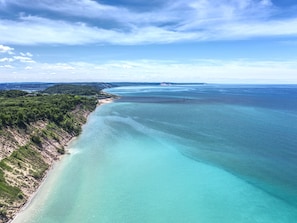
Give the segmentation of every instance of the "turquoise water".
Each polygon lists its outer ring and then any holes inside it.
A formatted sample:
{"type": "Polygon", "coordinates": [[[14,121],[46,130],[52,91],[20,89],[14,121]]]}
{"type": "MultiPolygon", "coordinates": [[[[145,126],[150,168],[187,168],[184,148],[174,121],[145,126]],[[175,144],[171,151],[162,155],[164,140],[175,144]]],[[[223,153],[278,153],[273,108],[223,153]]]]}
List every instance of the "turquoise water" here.
{"type": "Polygon", "coordinates": [[[100,223],[179,222],[198,223],[272,223],[296,223],[297,212],[297,88],[293,86],[258,86],[184,85],[171,87],[126,87],[110,89],[109,92],[124,96],[116,102],[99,107],[91,116],[80,137],[71,145],[70,152],[50,175],[31,204],[14,222],[47,223],[93,222],[100,223]]]}

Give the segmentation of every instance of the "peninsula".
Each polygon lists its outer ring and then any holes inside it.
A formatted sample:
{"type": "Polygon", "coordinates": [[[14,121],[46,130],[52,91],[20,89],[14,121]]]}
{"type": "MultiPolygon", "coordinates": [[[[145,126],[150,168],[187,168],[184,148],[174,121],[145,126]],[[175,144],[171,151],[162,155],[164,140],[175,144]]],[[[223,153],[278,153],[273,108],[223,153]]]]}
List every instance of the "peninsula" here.
{"type": "Polygon", "coordinates": [[[65,148],[72,138],[80,134],[82,125],[86,122],[88,116],[96,107],[102,103],[102,99],[112,99],[114,96],[105,93],[93,86],[70,85],[55,85],[43,91],[31,93],[18,90],[14,90],[0,91],[0,222],[9,222],[23,206],[37,189],[45,176],[48,170],[59,157],[65,153],[65,148]]]}

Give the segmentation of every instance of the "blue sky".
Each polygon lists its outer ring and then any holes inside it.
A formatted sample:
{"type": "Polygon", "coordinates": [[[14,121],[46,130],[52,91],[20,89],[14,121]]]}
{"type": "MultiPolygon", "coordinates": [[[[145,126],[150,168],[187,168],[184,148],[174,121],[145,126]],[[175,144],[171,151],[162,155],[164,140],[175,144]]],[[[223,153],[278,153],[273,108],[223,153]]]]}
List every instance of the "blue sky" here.
{"type": "Polygon", "coordinates": [[[56,82],[65,81],[153,81],[235,83],[297,83],[297,1],[293,0],[148,0],[33,0],[0,0],[0,82],[29,81],[56,82]]]}

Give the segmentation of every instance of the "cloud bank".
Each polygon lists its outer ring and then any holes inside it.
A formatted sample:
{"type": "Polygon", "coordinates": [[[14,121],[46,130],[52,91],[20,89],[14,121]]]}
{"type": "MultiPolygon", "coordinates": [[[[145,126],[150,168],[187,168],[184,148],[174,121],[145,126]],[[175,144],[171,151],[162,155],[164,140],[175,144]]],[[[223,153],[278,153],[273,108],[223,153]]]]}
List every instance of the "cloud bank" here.
{"type": "Polygon", "coordinates": [[[0,5],[2,11],[11,16],[2,16],[0,20],[0,43],[11,45],[62,44],[70,45],[87,44],[97,43],[102,44],[132,45],[158,43],[167,43],[189,41],[205,41],[238,40],[262,37],[297,37],[297,16],[293,14],[286,15],[285,10],[277,7],[269,0],[173,0],[161,1],[158,6],[148,5],[144,8],[131,5],[111,5],[103,4],[93,0],[84,0],[80,1],[72,0],[36,0],[33,5],[30,0],[1,0],[0,5]]]}
{"type": "Polygon", "coordinates": [[[104,81],[108,82],[117,81],[141,81],[160,82],[164,81],[179,82],[196,82],[219,83],[263,83],[280,84],[297,83],[296,73],[297,67],[296,61],[267,61],[235,60],[230,61],[222,60],[194,60],[189,63],[182,63],[177,61],[163,60],[144,60],[122,61],[111,61],[103,63],[93,63],[80,61],[64,63],[50,63],[32,62],[20,59],[11,61],[9,64],[0,62],[0,73],[5,74],[0,76],[0,81],[4,82],[11,81],[24,82],[22,81],[59,82],[63,82],[98,81],[104,81]]]}

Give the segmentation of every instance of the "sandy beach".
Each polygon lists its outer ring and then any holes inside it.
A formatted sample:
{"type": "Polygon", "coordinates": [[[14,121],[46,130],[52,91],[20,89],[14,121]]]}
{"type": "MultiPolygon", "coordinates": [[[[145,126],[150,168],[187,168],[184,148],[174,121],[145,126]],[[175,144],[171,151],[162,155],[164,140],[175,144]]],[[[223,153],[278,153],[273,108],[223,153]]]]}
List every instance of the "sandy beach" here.
{"type": "Polygon", "coordinates": [[[106,98],[104,99],[99,99],[98,102],[97,106],[98,104],[98,106],[103,105],[108,103],[112,103],[114,100],[114,98],[106,98]]]}

